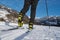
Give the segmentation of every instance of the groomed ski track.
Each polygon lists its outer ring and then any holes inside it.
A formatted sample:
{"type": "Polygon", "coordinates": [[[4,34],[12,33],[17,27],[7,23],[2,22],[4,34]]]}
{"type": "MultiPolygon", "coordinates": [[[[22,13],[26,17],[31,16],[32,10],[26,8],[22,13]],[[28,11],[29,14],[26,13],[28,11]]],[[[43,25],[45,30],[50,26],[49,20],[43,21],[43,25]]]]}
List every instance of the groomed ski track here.
{"type": "Polygon", "coordinates": [[[24,29],[18,28],[20,29],[12,30],[8,30],[9,29],[18,27],[17,26],[17,24],[9,23],[9,25],[5,25],[4,22],[1,24],[0,25],[0,40],[60,40],[60,27],[57,27],[51,26],[49,30],[49,26],[36,25],[34,25],[34,28],[31,32],[27,33],[26,32],[28,31],[27,27],[28,29],[28,24],[25,24],[23,25],[24,29]],[[8,31],[1,31],[3,30],[7,30],[8,31]]]}

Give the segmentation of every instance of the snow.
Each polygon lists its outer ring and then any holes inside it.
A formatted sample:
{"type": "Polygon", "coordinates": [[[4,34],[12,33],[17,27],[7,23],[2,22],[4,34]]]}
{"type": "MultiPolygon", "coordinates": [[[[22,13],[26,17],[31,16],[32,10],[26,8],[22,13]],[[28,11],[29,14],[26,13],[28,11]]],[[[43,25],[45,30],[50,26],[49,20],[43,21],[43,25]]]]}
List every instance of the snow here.
{"type": "Polygon", "coordinates": [[[11,14],[9,12],[3,9],[0,9],[0,18],[4,18],[6,14],[11,14]]]}
{"type": "Polygon", "coordinates": [[[1,36],[2,40],[8,40],[6,39],[11,40],[15,40],[13,39],[23,34],[24,33],[26,32],[23,32],[28,30],[22,29],[24,30],[18,29],[16,30],[14,30],[8,33],[9,34],[5,33],[7,34],[1,36]]]}
{"type": "Polygon", "coordinates": [[[20,29],[10,30],[7,29],[17,28],[17,23],[9,23],[9,25],[7,25],[3,22],[0,22],[0,39],[3,40],[60,40],[60,27],[50,26],[50,28],[49,30],[49,26],[37,25],[32,26],[35,28],[30,32],[29,33],[25,33],[28,31],[27,27],[28,29],[28,24],[25,24],[23,25],[24,29],[18,28],[20,29]],[[3,30],[7,30],[8,31],[1,31],[3,30]]]}

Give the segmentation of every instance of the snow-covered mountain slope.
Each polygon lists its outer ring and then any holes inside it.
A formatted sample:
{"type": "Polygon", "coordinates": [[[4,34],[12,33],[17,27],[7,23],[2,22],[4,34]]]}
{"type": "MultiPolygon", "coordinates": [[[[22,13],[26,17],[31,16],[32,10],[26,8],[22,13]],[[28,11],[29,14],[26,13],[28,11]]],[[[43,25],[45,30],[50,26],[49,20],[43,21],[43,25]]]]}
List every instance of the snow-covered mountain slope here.
{"type": "Polygon", "coordinates": [[[3,9],[0,9],[0,18],[5,18],[7,14],[11,14],[9,12],[3,9]]]}
{"type": "MultiPolygon", "coordinates": [[[[4,21],[8,20],[10,22],[15,22],[16,24],[18,16],[19,12],[16,10],[10,8],[4,5],[0,5],[0,21],[4,21]]],[[[28,23],[29,21],[29,19],[27,15],[25,15],[23,19],[24,23],[28,23]]]]}
{"type": "Polygon", "coordinates": [[[5,31],[1,31],[3,30],[7,30],[9,28],[10,30],[10,27],[14,28],[16,28],[14,27],[18,25],[15,23],[9,23],[10,26],[4,25],[2,25],[3,24],[5,23],[2,23],[1,25],[0,28],[2,28],[0,31],[0,36],[1,34],[0,39],[3,40],[60,40],[60,27],[57,27],[51,26],[49,30],[49,26],[38,25],[34,25],[34,29],[29,33],[25,33],[28,31],[27,27],[28,29],[28,25],[26,24],[23,25],[24,29],[20,29],[20,28],[15,30],[5,31]],[[7,27],[8,27],[8,28],[7,29],[7,27]],[[4,28],[6,29],[3,29],[4,28]]]}

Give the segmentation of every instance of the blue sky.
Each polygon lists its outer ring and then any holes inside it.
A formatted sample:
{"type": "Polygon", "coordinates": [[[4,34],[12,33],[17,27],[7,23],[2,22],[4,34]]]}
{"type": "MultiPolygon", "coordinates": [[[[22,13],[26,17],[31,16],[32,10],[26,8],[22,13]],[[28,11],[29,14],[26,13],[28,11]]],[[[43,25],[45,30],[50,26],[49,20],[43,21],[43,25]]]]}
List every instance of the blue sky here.
{"type": "MultiPolygon", "coordinates": [[[[48,0],[48,10],[49,16],[60,16],[60,0],[48,0]]],[[[0,0],[0,4],[2,4],[6,6],[16,10],[19,11],[23,8],[24,2],[24,0],[0,0]]],[[[41,17],[39,18],[47,16],[46,11],[45,0],[40,0],[37,7],[36,13],[36,17],[41,17]]],[[[25,14],[29,16],[30,14],[30,8],[29,11],[25,14]]]]}

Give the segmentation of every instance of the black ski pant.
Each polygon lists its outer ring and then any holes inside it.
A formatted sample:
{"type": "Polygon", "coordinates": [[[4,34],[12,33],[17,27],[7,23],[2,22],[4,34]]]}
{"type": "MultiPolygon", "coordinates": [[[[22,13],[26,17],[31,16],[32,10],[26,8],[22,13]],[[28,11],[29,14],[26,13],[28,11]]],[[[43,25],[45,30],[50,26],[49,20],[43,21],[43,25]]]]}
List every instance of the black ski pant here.
{"type": "Polygon", "coordinates": [[[23,13],[23,17],[29,9],[30,5],[31,7],[30,11],[31,10],[30,18],[30,22],[33,22],[34,23],[35,16],[36,12],[37,4],[38,4],[38,0],[24,0],[24,4],[23,8],[20,13],[23,13]]]}

